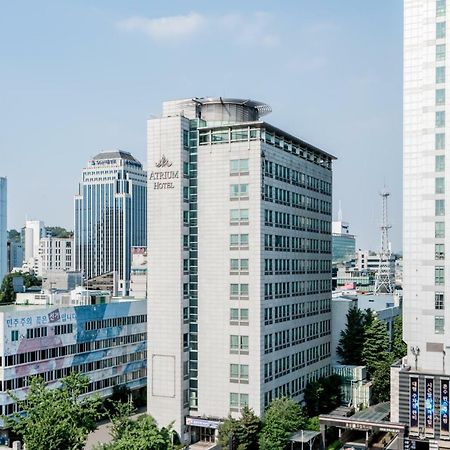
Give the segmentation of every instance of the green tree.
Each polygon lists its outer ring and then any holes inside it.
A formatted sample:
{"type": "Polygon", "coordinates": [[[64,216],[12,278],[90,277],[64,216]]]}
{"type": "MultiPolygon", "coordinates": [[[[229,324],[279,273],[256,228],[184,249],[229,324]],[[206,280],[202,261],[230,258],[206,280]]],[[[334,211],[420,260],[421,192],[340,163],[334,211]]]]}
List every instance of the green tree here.
{"type": "Polygon", "coordinates": [[[14,229],[12,229],[8,231],[8,240],[12,242],[20,242],[21,238],[21,236],[20,232],[14,229]]]}
{"type": "Polygon", "coordinates": [[[397,316],[394,322],[393,336],[392,345],[391,351],[395,360],[397,360],[403,357],[407,354],[407,344],[403,341],[402,330],[402,316],[397,316]]]}
{"type": "Polygon", "coordinates": [[[357,365],[362,365],[362,351],[364,339],[364,333],[366,320],[365,315],[357,306],[353,306],[349,310],[346,316],[346,325],[345,329],[341,331],[340,338],[336,351],[342,364],[357,365]]]}
{"type": "Polygon", "coordinates": [[[41,286],[42,281],[35,276],[28,273],[14,272],[6,275],[3,279],[0,289],[0,303],[10,303],[14,302],[16,298],[16,294],[13,288],[13,278],[18,277],[23,277],[23,284],[25,288],[29,288],[33,286],[41,286]]]}
{"type": "Polygon", "coordinates": [[[248,407],[244,407],[241,413],[241,417],[239,419],[235,419],[230,416],[219,426],[219,444],[224,448],[228,448],[230,437],[233,435],[238,446],[238,450],[258,450],[258,439],[262,427],[262,423],[259,417],[255,415],[254,411],[248,407]]]}
{"type": "Polygon", "coordinates": [[[380,359],[376,365],[372,377],[373,386],[372,397],[372,402],[376,403],[389,401],[390,397],[390,367],[394,360],[392,353],[385,353],[384,356],[385,359],[380,359]]]}
{"type": "Polygon", "coordinates": [[[330,412],[341,404],[341,385],[342,381],[339,375],[334,374],[330,376],[321,378],[313,382],[309,382],[306,386],[304,395],[304,399],[306,404],[306,410],[309,417],[312,417],[321,414],[325,414],[330,412]]]}
{"type": "Polygon", "coordinates": [[[262,450],[283,450],[289,442],[289,438],[292,433],[306,426],[306,419],[300,406],[294,400],[284,397],[271,402],[266,412],[263,426],[259,441],[259,448],[262,450]]]}
{"type": "Polygon", "coordinates": [[[362,355],[364,363],[366,366],[370,376],[374,375],[379,363],[390,360],[391,357],[389,353],[389,340],[386,325],[371,312],[372,318],[371,323],[367,327],[364,334],[364,343],[362,351],[362,355]]]}
{"type": "Polygon", "coordinates": [[[46,230],[47,234],[49,234],[53,237],[62,238],[68,238],[73,236],[73,232],[69,231],[62,227],[57,226],[49,227],[47,225],[46,230]]]}
{"type": "Polygon", "coordinates": [[[44,380],[40,377],[33,377],[25,399],[21,400],[13,394],[8,393],[18,405],[18,409],[24,413],[15,413],[10,417],[5,417],[6,423],[14,432],[18,434],[26,445],[27,450],[60,450],[64,449],[79,450],[84,449],[87,435],[97,427],[96,422],[101,417],[100,409],[101,401],[98,396],[79,398],[89,384],[89,378],[83,374],[73,373],[63,379],[60,387],[52,389],[46,387],[44,380]]]}
{"type": "Polygon", "coordinates": [[[172,448],[172,443],[173,437],[171,425],[159,429],[156,422],[152,416],[145,414],[141,415],[135,419],[131,418],[130,416],[134,410],[132,404],[116,402],[116,413],[112,418],[111,434],[112,438],[112,442],[107,444],[99,444],[95,450],[128,450],[132,449],[141,450],[167,450],[172,448]]]}

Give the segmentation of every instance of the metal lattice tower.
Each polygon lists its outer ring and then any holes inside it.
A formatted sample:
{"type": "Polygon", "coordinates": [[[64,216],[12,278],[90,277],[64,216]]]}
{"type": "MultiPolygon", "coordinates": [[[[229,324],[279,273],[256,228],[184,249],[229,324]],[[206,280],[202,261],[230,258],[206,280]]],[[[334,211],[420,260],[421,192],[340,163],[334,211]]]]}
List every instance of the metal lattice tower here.
{"type": "Polygon", "coordinates": [[[385,189],[379,194],[382,198],[382,214],[381,235],[381,250],[379,256],[379,265],[375,281],[374,290],[374,294],[387,293],[393,293],[394,287],[393,275],[390,264],[391,252],[389,246],[388,230],[392,227],[388,223],[388,206],[387,204],[390,193],[385,189]]]}

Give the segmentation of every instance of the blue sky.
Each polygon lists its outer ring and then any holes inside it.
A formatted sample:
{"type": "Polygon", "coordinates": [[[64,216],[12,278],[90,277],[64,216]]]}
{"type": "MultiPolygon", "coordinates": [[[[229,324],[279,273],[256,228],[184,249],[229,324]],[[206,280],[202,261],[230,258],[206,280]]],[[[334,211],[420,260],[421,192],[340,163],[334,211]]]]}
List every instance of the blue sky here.
{"type": "Polygon", "coordinates": [[[334,212],[340,199],[345,220],[349,220],[359,248],[378,248],[381,207],[378,193],[385,182],[392,193],[390,202],[391,240],[395,250],[401,249],[401,198],[402,0],[378,0],[372,3],[353,0],[218,1],[57,0],[2,2],[0,24],[0,174],[9,178],[9,226],[19,228],[27,217],[43,219],[48,225],[60,225],[72,228],[73,219],[72,204],[82,169],[91,156],[104,149],[119,148],[130,151],[144,163],[146,158],[146,118],[160,113],[162,100],[200,96],[222,96],[250,98],[267,102],[274,111],[264,119],[338,156],[334,172],[334,212]]]}

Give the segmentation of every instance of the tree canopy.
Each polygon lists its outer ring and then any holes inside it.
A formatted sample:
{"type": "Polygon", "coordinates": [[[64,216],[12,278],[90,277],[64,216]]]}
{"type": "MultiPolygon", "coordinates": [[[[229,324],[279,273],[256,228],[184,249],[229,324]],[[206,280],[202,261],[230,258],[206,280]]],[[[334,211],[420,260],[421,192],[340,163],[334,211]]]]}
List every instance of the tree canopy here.
{"type": "Polygon", "coordinates": [[[306,386],[305,391],[304,398],[306,405],[306,409],[309,417],[313,417],[321,414],[325,414],[330,412],[341,404],[341,385],[342,381],[339,375],[334,374],[330,376],[321,378],[313,382],[309,382],[306,386]]]}
{"type": "Polygon", "coordinates": [[[172,440],[173,438],[171,425],[159,429],[156,422],[152,416],[145,414],[141,415],[136,418],[129,417],[133,411],[133,404],[116,402],[116,412],[112,419],[111,433],[112,439],[112,443],[100,444],[96,447],[96,450],[128,450],[132,449],[147,450],[167,450],[172,448],[172,440]]]}
{"type": "Polygon", "coordinates": [[[306,419],[301,408],[298,403],[287,397],[272,400],[266,412],[263,426],[259,441],[259,448],[262,450],[284,450],[289,441],[290,434],[306,426],[306,419]]]}
{"type": "Polygon", "coordinates": [[[386,324],[373,315],[374,316],[370,324],[365,328],[364,340],[362,352],[363,360],[370,375],[374,374],[380,361],[386,361],[390,359],[389,350],[389,338],[387,332],[386,324]]]}
{"type": "Polygon", "coordinates": [[[238,420],[230,416],[219,426],[219,444],[224,448],[228,448],[231,436],[234,437],[238,450],[258,450],[258,437],[262,427],[262,423],[259,417],[255,415],[253,410],[245,406],[241,412],[241,416],[238,420]]]}
{"type": "Polygon", "coordinates": [[[403,357],[407,354],[407,346],[403,339],[403,335],[402,316],[397,316],[394,323],[392,346],[391,350],[393,354],[393,357],[397,360],[403,357]]]}
{"type": "Polygon", "coordinates": [[[98,427],[96,422],[101,416],[100,409],[101,401],[98,396],[80,397],[89,383],[88,377],[78,373],[73,373],[63,379],[60,387],[52,389],[46,387],[44,380],[40,377],[32,377],[25,399],[21,400],[13,394],[8,393],[16,402],[22,414],[18,412],[9,417],[5,418],[6,422],[20,437],[26,446],[27,450],[59,450],[63,449],[80,450],[84,449],[87,435],[98,427]]]}
{"type": "Polygon", "coordinates": [[[363,365],[362,351],[364,340],[364,332],[367,319],[366,318],[366,314],[356,306],[352,306],[349,310],[346,316],[346,325],[345,329],[341,331],[341,335],[336,352],[340,359],[341,364],[352,365],[363,365]]]}
{"type": "Polygon", "coordinates": [[[16,294],[13,287],[13,278],[18,277],[23,277],[23,283],[25,288],[29,288],[33,286],[41,286],[42,281],[35,276],[28,273],[19,272],[9,273],[10,274],[5,275],[1,284],[0,291],[0,303],[10,303],[14,302],[16,298],[16,294]]]}

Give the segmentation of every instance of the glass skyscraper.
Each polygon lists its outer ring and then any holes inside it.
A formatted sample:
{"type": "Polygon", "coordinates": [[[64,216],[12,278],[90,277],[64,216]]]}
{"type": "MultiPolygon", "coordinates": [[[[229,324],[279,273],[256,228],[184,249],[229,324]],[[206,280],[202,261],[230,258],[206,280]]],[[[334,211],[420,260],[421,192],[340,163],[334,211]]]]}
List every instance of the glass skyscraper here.
{"type": "Polygon", "coordinates": [[[131,266],[131,246],[146,246],[146,205],[147,185],[146,174],[140,162],[127,152],[118,150],[98,153],[83,170],[78,195],[75,196],[74,207],[74,258],[75,270],[82,271],[85,280],[105,274],[114,272],[120,291],[125,294],[128,292],[131,266]]]}

